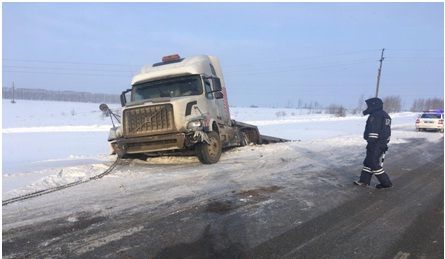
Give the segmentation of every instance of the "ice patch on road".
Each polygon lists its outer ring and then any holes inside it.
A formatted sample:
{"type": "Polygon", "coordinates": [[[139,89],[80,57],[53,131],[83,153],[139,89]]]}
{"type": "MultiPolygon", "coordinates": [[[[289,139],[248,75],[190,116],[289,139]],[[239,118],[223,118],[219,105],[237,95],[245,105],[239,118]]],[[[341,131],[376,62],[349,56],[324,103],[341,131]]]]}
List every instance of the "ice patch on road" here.
{"type": "Polygon", "coordinates": [[[116,232],[112,234],[106,236],[100,237],[94,235],[86,240],[81,244],[77,244],[78,247],[75,248],[73,252],[74,252],[78,255],[81,255],[85,253],[93,250],[98,247],[100,247],[108,243],[119,240],[127,236],[130,236],[144,229],[144,226],[138,226],[132,228],[126,229],[122,231],[116,232]],[[88,245],[84,245],[84,243],[88,243],[88,245]]]}
{"type": "Polygon", "coordinates": [[[69,217],[67,219],[68,222],[73,223],[78,221],[78,218],[73,216],[69,217]]]}

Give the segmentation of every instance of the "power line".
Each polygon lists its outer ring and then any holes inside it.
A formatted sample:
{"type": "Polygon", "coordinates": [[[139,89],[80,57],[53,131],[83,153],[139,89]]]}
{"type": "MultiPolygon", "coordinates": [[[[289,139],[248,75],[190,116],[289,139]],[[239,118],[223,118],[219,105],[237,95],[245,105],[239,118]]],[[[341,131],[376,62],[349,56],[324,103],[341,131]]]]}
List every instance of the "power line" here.
{"type": "MultiPolygon", "coordinates": [[[[23,73],[42,74],[65,75],[75,75],[98,76],[107,76],[111,74],[107,73],[76,73],[79,72],[88,72],[92,71],[97,72],[106,72],[135,74],[135,71],[124,70],[102,69],[69,68],[63,67],[46,67],[27,65],[23,66],[19,65],[4,65],[3,68],[9,68],[3,70],[3,72],[14,73],[23,73]],[[30,69],[39,70],[39,71],[30,71],[30,69]],[[48,71],[41,71],[42,70],[50,70],[48,71]],[[67,71],[65,72],[59,72],[61,71],[67,71]],[[56,70],[58,71],[51,71],[56,70]]],[[[365,63],[361,61],[366,59],[359,60],[354,60],[357,62],[350,62],[346,63],[342,62],[331,62],[329,63],[323,62],[311,64],[309,66],[293,65],[288,65],[268,67],[264,67],[239,70],[235,71],[235,75],[238,71],[243,74],[254,74],[263,73],[267,72],[268,74],[275,73],[279,73],[302,70],[311,70],[329,67],[335,67],[347,65],[347,66],[356,64],[365,63]],[[317,64],[322,64],[321,66],[317,64]]],[[[228,69],[224,71],[231,71],[228,69]]],[[[116,76],[114,73],[112,76],[116,76]]]]}
{"type": "Polygon", "coordinates": [[[422,53],[427,52],[442,52],[443,54],[443,49],[393,49],[389,48],[391,49],[385,49],[392,52],[418,52],[422,53]]]}
{"type": "Polygon", "coordinates": [[[372,63],[375,61],[371,61],[367,60],[369,61],[362,61],[347,63],[331,63],[331,64],[316,66],[318,65],[306,66],[293,66],[285,68],[279,68],[279,70],[275,70],[272,68],[263,68],[255,70],[247,71],[243,70],[239,70],[231,73],[224,73],[227,74],[244,75],[248,76],[257,75],[265,75],[265,76],[282,73],[291,72],[305,71],[310,70],[322,70],[331,68],[334,69],[343,69],[351,66],[361,64],[372,63]]]}
{"type": "MultiPolygon", "coordinates": [[[[360,62],[344,63],[331,63],[326,65],[318,66],[290,66],[282,68],[279,67],[274,69],[267,68],[263,68],[255,70],[245,71],[246,70],[239,71],[239,70],[234,73],[224,73],[227,75],[237,75],[237,72],[241,73],[242,76],[263,75],[270,76],[278,73],[282,73],[299,71],[314,70],[321,70],[329,68],[338,69],[342,69],[355,65],[360,64],[371,63],[374,61],[358,61],[360,62]]],[[[96,71],[111,72],[122,73],[126,73],[129,75],[120,75],[105,73],[84,73],[70,72],[48,71],[41,71],[19,70],[3,70],[3,72],[12,73],[44,74],[59,75],[69,75],[76,76],[74,75],[91,76],[103,76],[124,77],[128,78],[134,75],[135,73],[130,71],[110,70],[93,70],[96,71]]],[[[3,67],[20,68],[24,68],[26,67],[14,66],[5,66],[3,67]]],[[[66,69],[66,71],[91,71],[89,70],[74,70],[66,69]]]]}
{"type": "Polygon", "coordinates": [[[273,59],[265,60],[267,59],[258,60],[254,62],[250,63],[244,63],[232,65],[225,65],[224,67],[228,68],[233,67],[246,66],[258,64],[266,64],[277,63],[294,62],[299,60],[312,59],[316,59],[330,57],[343,56],[347,56],[352,54],[363,53],[367,53],[374,52],[377,50],[375,49],[371,49],[367,50],[360,50],[356,51],[344,52],[337,53],[325,55],[306,56],[300,57],[290,57],[290,55],[283,58],[282,56],[274,57],[273,59]]]}
{"type": "MultiPolygon", "coordinates": [[[[341,56],[347,56],[353,54],[374,52],[378,49],[367,49],[365,50],[360,50],[334,53],[330,54],[298,57],[290,57],[290,55],[285,57],[279,56],[268,60],[263,58],[262,60],[249,63],[244,63],[232,65],[225,65],[225,67],[236,67],[249,65],[261,63],[271,63],[291,61],[307,59],[313,59],[330,57],[341,56]]],[[[142,65],[132,64],[105,63],[94,62],[90,61],[75,61],[57,60],[35,59],[23,59],[5,58],[1,59],[5,61],[19,62],[42,63],[67,64],[97,65],[104,66],[113,66],[136,67],[142,67],[142,65]]],[[[432,52],[443,52],[443,50],[425,49],[386,49],[392,52],[422,52],[422,53],[427,51],[432,52]]],[[[417,56],[412,58],[418,58],[417,56]]],[[[444,58],[442,57],[436,57],[439,58],[444,58]]],[[[254,57],[259,57],[258,55],[254,57]]]]}
{"type": "Polygon", "coordinates": [[[387,56],[387,58],[394,59],[409,59],[422,60],[420,59],[429,60],[438,60],[443,61],[443,57],[433,57],[421,56],[415,57],[417,56],[408,56],[410,57],[402,56],[393,56],[389,55],[391,56],[387,56]]]}
{"type": "Polygon", "coordinates": [[[119,66],[134,67],[138,65],[120,64],[106,63],[86,62],[63,61],[47,60],[24,59],[16,59],[6,58],[2,58],[2,60],[9,61],[18,62],[22,62],[41,63],[46,63],[65,64],[73,64],[92,65],[111,66],[119,66]]]}
{"type": "MultiPolygon", "coordinates": [[[[5,58],[1,59],[5,61],[18,62],[43,63],[60,64],[73,64],[90,65],[111,66],[138,67],[142,67],[142,65],[128,64],[106,63],[102,63],[87,61],[75,61],[57,60],[35,59],[23,59],[5,58]]],[[[312,59],[339,56],[349,55],[353,54],[371,52],[375,51],[375,49],[370,49],[366,50],[361,50],[335,53],[326,55],[319,55],[313,56],[285,58],[281,57],[275,57],[272,59],[266,60],[268,59],[263,59],[259,62],[263,63],[269,63],[291,61],[299,60],[304,59],[312,59]]],[[[226,67],[236,67],[254,64],[257,64],[258,62],[253,62],[253,63],[243,64],[229,65],[224,66],[226,67]]]]}
{"type": "MultiPolygon", "coordinates": [[[[225,66],[224,71],[226,75],[247,76],[257,75],[262,76],[272,76],[276,74],[312,70],[341,69],[347,69],[352,66],[361,64],[372,63],[371,58],[364,58],[353,60],[349,62],[340,62],[342,61],[328,62],[318,61],[311,64],[306,63],[302,64],[294,64],[299,60],[351,55],[349,54],[369,52],[374,50],[364,50],[360,51],[355,51],[316,56],[290,59],[293,64],[285,64],[284,59],[274,60],[281,63],[276,66],[269,66],[275,62],[260,61],[255,63],[258,67],[247,66],[242,69],[233,69],[235,67],[225,66]]],[[[54,75],[87,76],[95,76],[130,77],[138,72],[135,71],[115,69],[97,68],[87,69],[89,68],[49,67],[44,67],[32,65],[4,65],[3,68],[9,68],[2,71],[8,73],[48,74],[54,75]],[[114,73],[126,73],[129,75],[117,75],[114,73]],[[104,73],[87,73],[90,72],[106,72],[104,73]],[[30,71],[30,69],[38,70],[40,71],[30,71]]],[[[134,65],[103,63],[81,62],[45,60],[23,59],[15,59],[3,58],[3,60],[24,62],[37,63],[70,64],[78,64],[101,65],[135,67],[134,65]]],[[[418,59],[418,57],[388,56],[388,64],[392,61],[397,62],[405,61],[409,63],[410,59],[418,59]]],[[[439,57],[422,57],[426,59],[429,58],[439,59],[439,57]]]]}
{"type": "MultiPolygon", "coordinates": [[[[310,70],[323,70],[327,68],[344,68],[352,65],[369,63],[375,61],[366,61],[366,59],[360,59],[355,62],[347,63],[341,62],[327,63],[323,62],[324,65],[319,66],[315,63],[309,66],[293,65],[289,66],[289,65],[266,67],[248,68],[231,72],[231,69],[225,69],[226,74],[232,74],[253,75],[266,73],[268,75],[279,73],[299,71],[310,70]]],[[[97,72],[106,72],[119,73],[134,74],[138,71],[123,70],[105,69],[70,68],[56,67],[25,66],[5,65],[2,67],[5,68],[20,69],[18,70],[4,70],[4,72],[15,73],[51,74],[58,75],[76,75],[99,76],[105,76],[111,74],[79,73],[76,72],[88,72],[92,71],[97,72]],[[30,71],[27,69],[42,70],[50,70],[48,71],[30,71]],[[66,72],[58,72],[60,71],[68,71],[66,72]],[[56,70],[58,71],[51,71],[56,70]]],[[[404,60],[401,58],[409,58],[407,57],[391,57],[389,62],[410,62],[410,60],[404,60]]],[[[113,74],[112,76],[117,76],[113,74]]]]}
{"type": "Polygon", "coordinates": [[[65,73],[55,72],[35,71],[17,71],[3,70],[3,72],[12,73],[19,73],[38,74],[42,74],[61,75],[65,75],[80,76],[78,75],[87,76],[91,76],[110,77],[116,77],[129,78],[133,75],[126,75],[106,74],[99,74],[79,73],[65,73]]]}
{"type": "Polygon", "coordinates": [[[23,66],[5,65],[2,67],[6,68],[10,68],[29,69],[36,69],[40,70],[44,69],[49,70],[57,70],[76,71],[89,71],[108,72],[127,73],[134,73],[135,71],[124,70],[120,70],[100,69],[90,69],[86,68],[82,69],[71,68],[55,67],[49,67],[29,66],[23,66]]]}

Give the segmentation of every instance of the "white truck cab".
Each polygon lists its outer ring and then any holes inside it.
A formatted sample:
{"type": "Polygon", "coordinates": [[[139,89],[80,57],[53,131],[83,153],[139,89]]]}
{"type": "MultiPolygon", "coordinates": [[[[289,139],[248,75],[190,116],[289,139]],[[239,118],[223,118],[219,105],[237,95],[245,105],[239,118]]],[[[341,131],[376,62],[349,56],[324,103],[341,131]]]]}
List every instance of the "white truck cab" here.
{"type": "Polygon", "coordinates": [[[132,87],[121,94],[122,116],[122,126],[111,128],[109,140],[115,153],[120,156],[177,150],[194,150],[200,161],[207,164],[216,163],[219,159],[223,148],[244,145],[248,143],[261,143],[261,137],[256,126],[246,124],[231,120],[225,84],[219,62],[216,57],[202,55],[188,58],[181,58],[178,54],[163,57],[161,62],[148,66],[144,66],[138,74],[134,76],[131,83],[132,87]]]}

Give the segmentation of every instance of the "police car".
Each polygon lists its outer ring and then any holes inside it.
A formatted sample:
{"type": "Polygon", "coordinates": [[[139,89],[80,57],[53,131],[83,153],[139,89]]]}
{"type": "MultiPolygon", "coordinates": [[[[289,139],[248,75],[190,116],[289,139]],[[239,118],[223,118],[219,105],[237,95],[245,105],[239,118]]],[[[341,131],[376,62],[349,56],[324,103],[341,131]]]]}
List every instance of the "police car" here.
{"type": "Polygon", "coordinates": [[[439,131],[443,133],[444,131],[444,110],[431,110],[427,111],[424,111],[419,117],[416,121],[416,129],[417,131],[430,130],[434,130],[439,131]]]}

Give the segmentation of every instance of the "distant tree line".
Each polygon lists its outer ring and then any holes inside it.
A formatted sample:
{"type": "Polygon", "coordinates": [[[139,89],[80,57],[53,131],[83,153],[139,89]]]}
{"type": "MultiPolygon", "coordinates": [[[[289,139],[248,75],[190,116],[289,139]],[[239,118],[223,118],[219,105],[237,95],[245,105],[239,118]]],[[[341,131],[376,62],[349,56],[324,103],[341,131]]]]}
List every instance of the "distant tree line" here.
{"type": "MultiPolygon", "coordinates": [[[[330,104],[329,106],[323,107],[317,102],[304,103],[300,100],[298,100],[298,104],[295,108],[290,105],[290,100],[285,108],[294,108],[307,110],[308,114],[317,113],[323,113],[332,114],[338,117],[344,117],[348,111],[353,114],[362,114],[363,110],[365,110],[367,106],[365,102],[365,96],[361,95],[358,100],[358,104],[356,107],[349,110],[342,105],[338,104],[330,104]]],[[[444,109],[444,99],[440,98],[420,98],[414,100],[412,105],[410,111],[415,112],[419,112],[434,109],[444,109]]],[[[391,113],[397,113],[402,111],[403,106],[401,97],[396,95],[392,96],[381,97],[384,104],[383,108],[386,112],[391,113]]],[[[277,117],[282,116],[282,114],[276,113],[277,117]]],[[[254,105],[250,106],[255,108],[259,106],[254,105]]],[[[407,107],[403,109],[408,110],[407,107]]]]}
{"type": "MultiPolygon", "coordinates": [[[[14,99],[33,100],[40,100],[59,101],[76,102],[99,103],[120,103],[119,95],[107,94],[93,93],[87,92],[65,91],[60,91],[40,89],[15,88],[14,95],[14,99]]],[[[2,89],[3,99],[12,99],[12,87],[3,87],[2,89]]]]}
{"type": "Polygon", "coordinates": [[[386,112],[391,113],[395,113],[400,112],[402,108],[402,104],[401,97],[399,96],[388,96],[383,98],[383,108],[386,112]]]}
{"type": "Polygon", "coordinates": [[[345,117],[346,115],[346,110],[348,110],[341,105],[333,104],[332,104],[327,107],[327,113],[329,114],[333,114],[338,117],[345,117]]]}
{"type": "Polygon", "coordinates": [[[411,107],[410,111],[415,112],[419,112],[434,109],[443,109],[444,107],[444,100],[440,98],[426,98],[428,99],[422,98],[418,98],[420,99],[415,99],[412,106],[411,107]]]}
{"type": "MultiPolygon", "coordinates": [[[[382,101],[383,101],[384,105],[383,109],[389,113],[393,113],[400,112],[402,109],[402,102],[400,96],[386,96],[388,97],[384,97],[382,101]]],[[[327,107],[327,113],[336,115],[338,117],[342,117],[346,116],[346,111],[348,110],[341,105],[336,104],[332,104],[327,107]]],[[[367,105],[366,106],[364,95],[361,95],[359,98],[357,107],[349,111],[353,114],[360,114],[366,109],[367,105]]]]}
{"type": "MultiPolygon", "coordinates": [[[[415,112],[419,112],[434,109],[444,109],[444,99],[440,98],[419,98],[414,100],[412,105],[409,111],[415,112]]],[[[390,113],[396,113],[402,111],[402,101],[400,96],[388,96],[383,98],[384,110],[390,113]]],[[[366,103],[365,105],[363,94],[359,99],[359,103],[358,107],[353,110],[354,115],[359,113],[366,108],[366,103]]]]}

